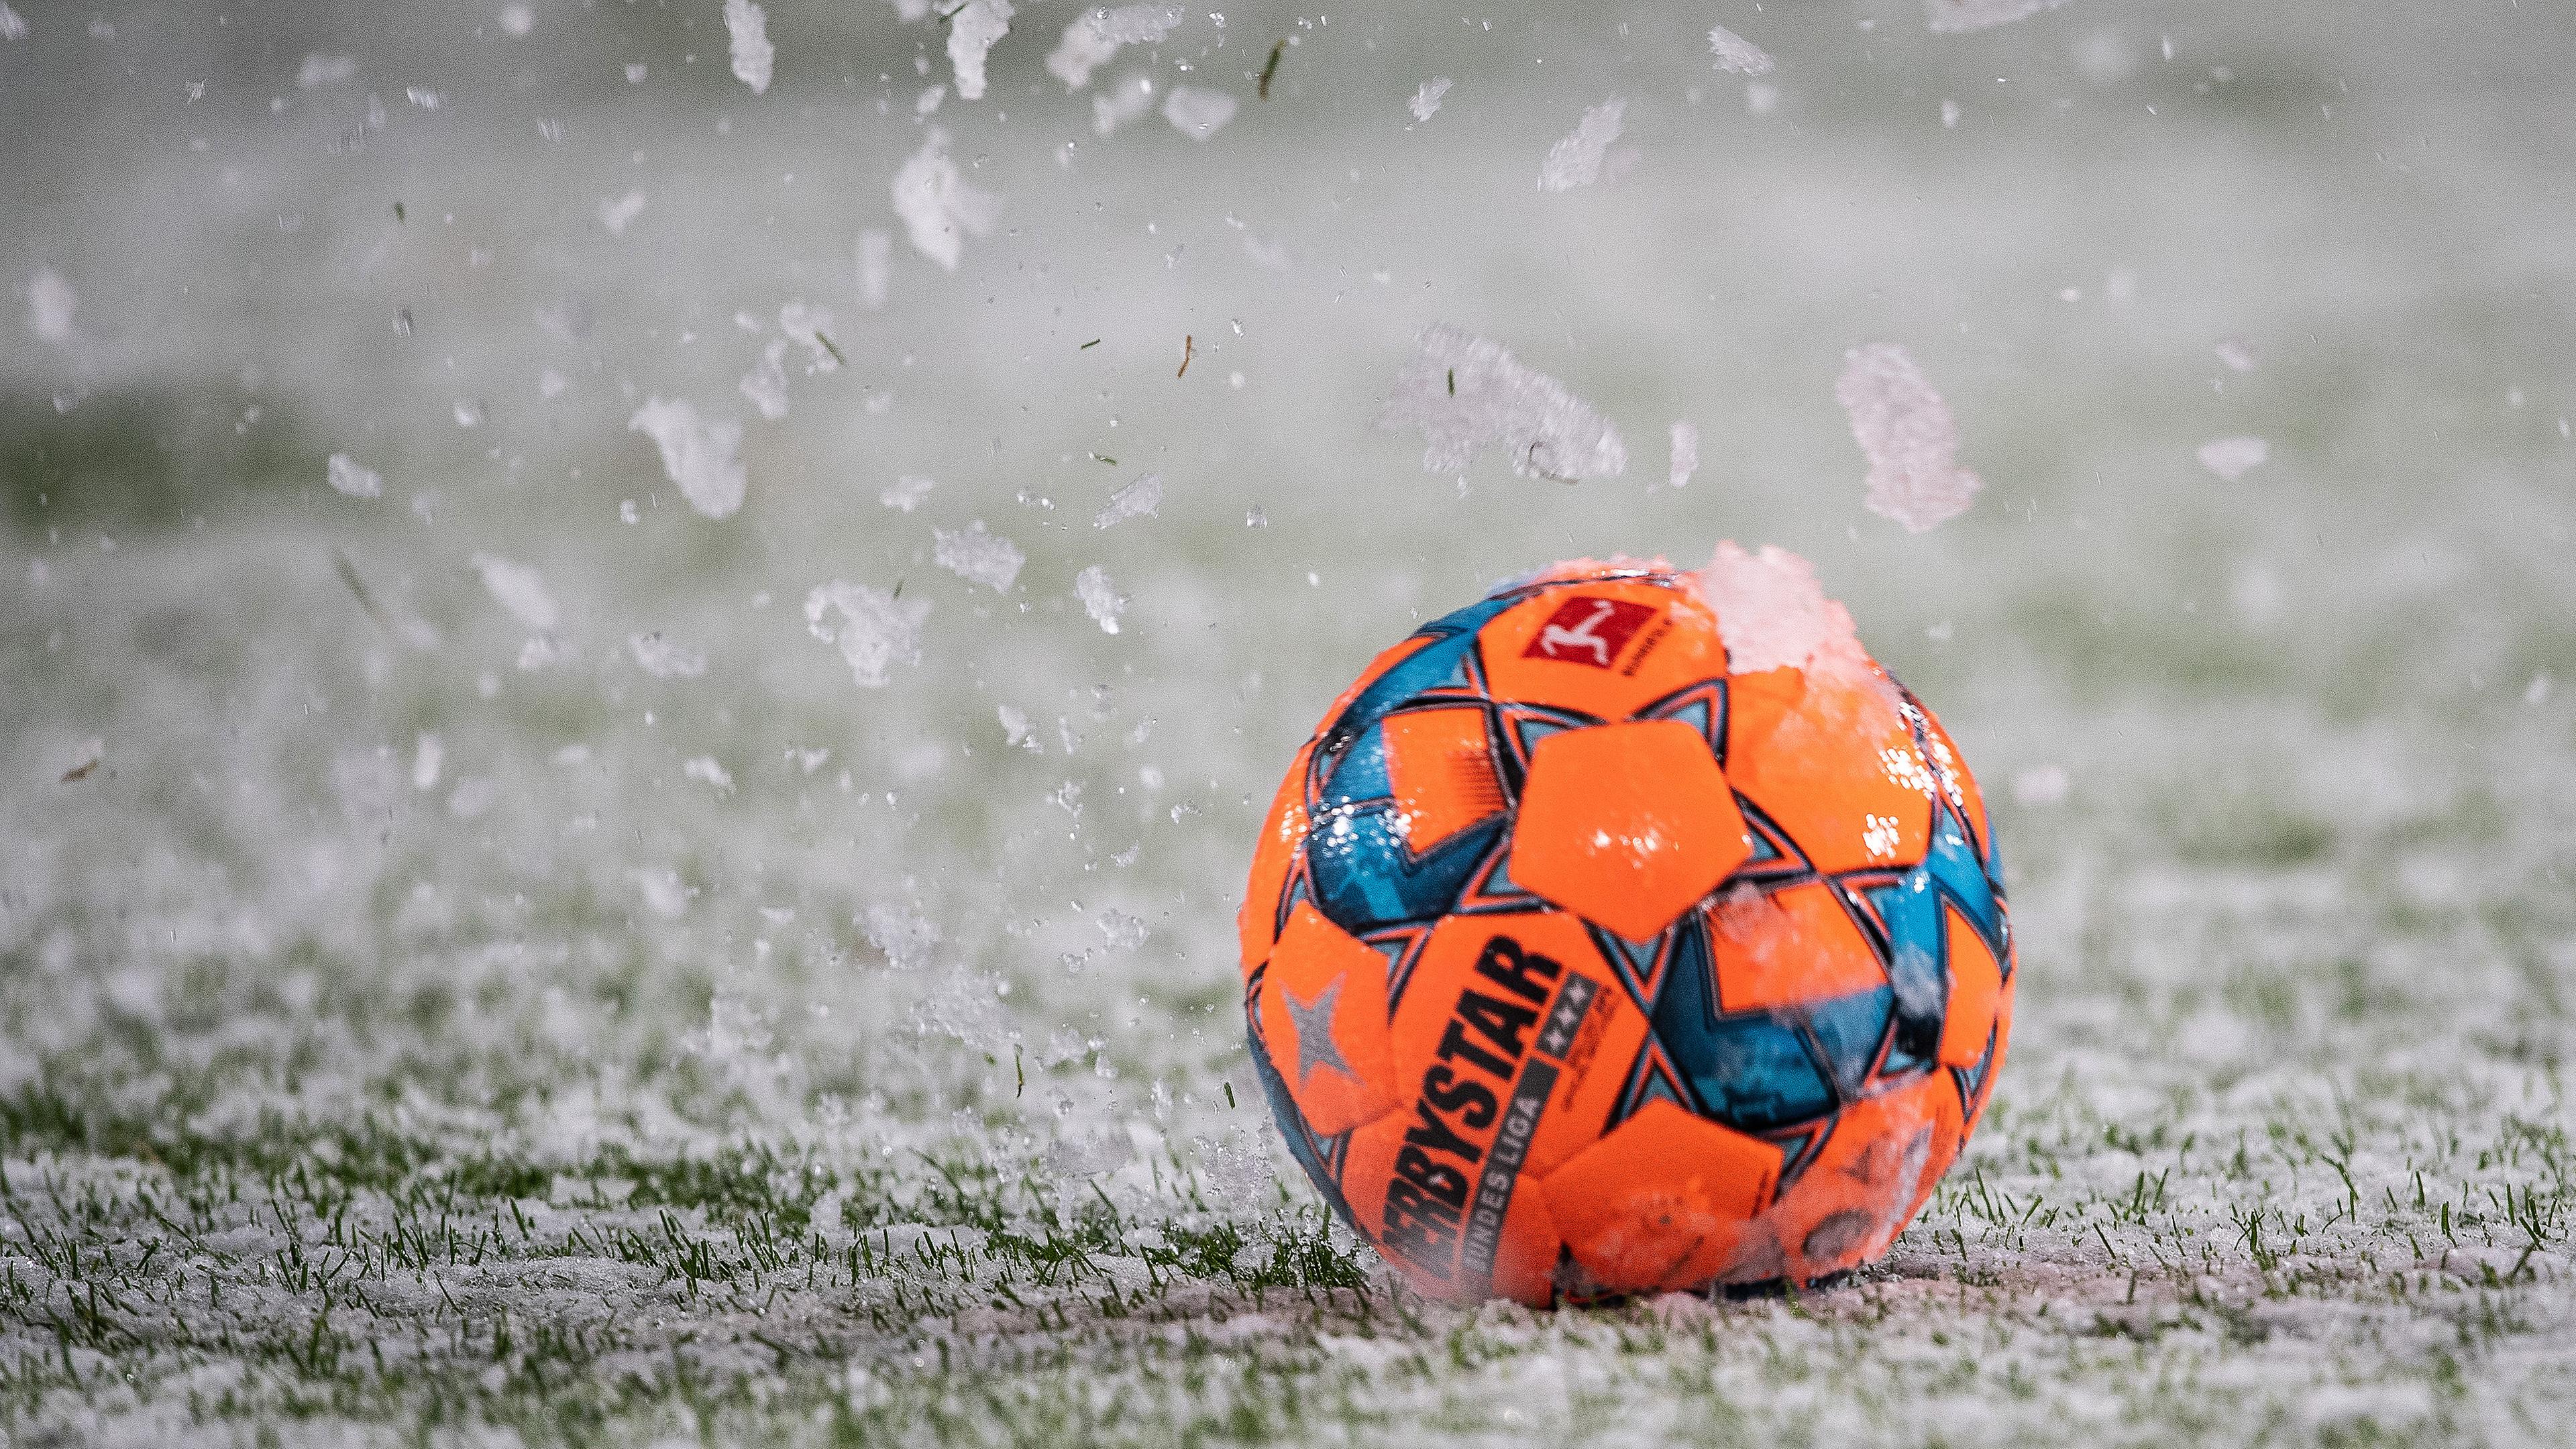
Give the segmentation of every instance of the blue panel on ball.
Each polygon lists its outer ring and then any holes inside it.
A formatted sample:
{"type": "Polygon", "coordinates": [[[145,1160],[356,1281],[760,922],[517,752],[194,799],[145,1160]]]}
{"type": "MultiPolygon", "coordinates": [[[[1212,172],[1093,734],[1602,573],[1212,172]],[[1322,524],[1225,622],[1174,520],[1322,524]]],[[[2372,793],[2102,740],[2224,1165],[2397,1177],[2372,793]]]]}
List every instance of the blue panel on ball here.
{"type": "Polygon", "coordinates": [[[1455,678],[1483,625],[1518,601],[1514,599],[1489,599],[1442,617],[1415,632],[1433,640],[1401,661],[1368,686],[1324,732],[1327,750],[1367,729],[1413,696],[1455,678]]]}
{"type": "Polygon", "coordinates": [[[1715,1012],[1714,972],[1706,941],[1693,919],[1686,917],[1652,1015],[1655,1036],[1698,1098],[1701,1110],[1716,1120],[1748,1132],[1763,1132],[1821,1117],[1835,1105],[1834,1092],[1797,1028],[1764,1010],[1722,1017],[1715,1012]]]}
{"type": "Polygon", "coordinates": [[[1808,1008],[1810,1026],[1830,1063],[1836,1080],[1846,1100],[1856,1096],[1874,1064],[1893,1011],[1895,996],[1891,988],[1881,987],[1820,1003],[1808,1008]]]}
{"type": "Polygon", "coordinates": [[[1386,799],[1393,794],[1387,759],[1385,737],[1381,726],[1373,724],[1358,734],[1331,768],[1321,795],[1324,807],[1342,806],[1364,801],[1386,799]]]}
{"type": "Polygon", "coordinates": [[[1418,859],[1407,847],[1397,808],[1390,801],[1332,811],[1319,817],[1305,842],[1319,910],[1334,923],[1356,934],[1394,923],[1428,919],[1447,912],[1509,820],[1501,815],[1456,833],[1418,859]]]}

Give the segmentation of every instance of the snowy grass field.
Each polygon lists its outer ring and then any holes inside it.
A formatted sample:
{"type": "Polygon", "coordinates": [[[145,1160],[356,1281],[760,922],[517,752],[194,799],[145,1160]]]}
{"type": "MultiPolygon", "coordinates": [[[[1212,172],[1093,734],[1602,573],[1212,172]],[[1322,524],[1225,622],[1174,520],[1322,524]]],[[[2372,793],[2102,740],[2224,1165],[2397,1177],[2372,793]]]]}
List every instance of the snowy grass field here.
{"type": "Polygon", "coordinates": [[[1228,4],[1107,62],[1077,95],[1043,64],[1078,8],[1026,5],[963,100],[941,26],[873,0],[768,7],[776,74],[759,93],[731,74],[721,5],[80,7],[12,0],[0,37],[0,989],[0,1435],[13,1444],[661,1443],[2555,1444],[2576,1420],[2576,832],[2576,178],[2576,15],[2548,3],[2071,3],[1986,30],[1933,34],[1918,0],[1317,13],[1228,4]],[[1704,559],[1720,537],[1797,549],[1962,743],[2000,819],[2025,978],[1997,1105],[1930,1206],[1881,1265],[1811,1292],[1548,1312],[1424,1302],[1330,1221],[1279,1145],[1244,1051],[1232,919],[1261,806],[1319,713],[1373,651],[1509,573],[1585,552],[1704,559]],[[1627,471],[1573,485],[1513,475],[1499,452],[1439,475],[1375,417],[1420,328],[1439,322],[1497,340],[1617,424],[1627,471]],[[1863,464],[1833,393],[1846,348],[1901,343],[1946,396],[1984,493],[1957,520],[1915,535],[1861,508],[1863,464]],[[745,502],[704,517],[628,419],[655,397],[741,422],[745,502]],[[889,188],[932,130],[999,213],[947,271],[908,238],[889,188]],[[919,610],[918,657],[849,658],[808,624],[808,598],[838,582],[919,610]],[[1232,94],[1238,109],[1202,140],[1149,110],[1102,135],[1092,105],[1134,77],[1232,94]],[[1592,185],[1541,191],[1550,146],[1615,96],[1625,129],[1592,185]],[[1712,23],[1777,58],[1765,77],[1713,68],[1712,23]],[[1151,473],[1159,508],[1095,527],[1112,494],[1151,473]],[[1694,423],[1699,469],[1672,487],[1664,439],[1694,423]],[[868,230],[891,241],[881,308],[861,279],[868,230]],[[1015,573],[975,559],[975,523],[1025,555],[1015,573]]]}

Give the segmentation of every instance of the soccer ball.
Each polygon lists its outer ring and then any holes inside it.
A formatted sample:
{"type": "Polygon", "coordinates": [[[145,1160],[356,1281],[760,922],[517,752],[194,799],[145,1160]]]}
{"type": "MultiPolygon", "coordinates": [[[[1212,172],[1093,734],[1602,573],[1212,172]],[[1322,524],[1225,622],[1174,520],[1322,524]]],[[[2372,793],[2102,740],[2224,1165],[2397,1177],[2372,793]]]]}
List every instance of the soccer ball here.
{"type": "Polygon", "coordinates": [[[1298,753],[1264,821],[1239,922],[1250,1051],[1288,1146],[1335,1211],[1423,1291],[1453,1299],[1568,1300],[1831,1276],[1882,1254],[1955,1159],[1983,1109],[2009,1034],[2014,959],[1997,850],[1979,791],[1939,722],[1859,648],[1846,615],[1793,554],[1726,547],[1704,574],[1626,560],[1559,564],[1422,627],[1372,662],[1298,753]]]}

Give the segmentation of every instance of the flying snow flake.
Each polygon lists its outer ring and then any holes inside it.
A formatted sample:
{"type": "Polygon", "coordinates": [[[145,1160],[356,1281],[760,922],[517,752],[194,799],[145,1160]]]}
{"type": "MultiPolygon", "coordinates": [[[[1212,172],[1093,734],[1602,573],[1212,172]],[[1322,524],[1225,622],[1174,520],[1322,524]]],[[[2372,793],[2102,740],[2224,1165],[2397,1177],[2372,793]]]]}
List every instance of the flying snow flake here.
{"type": "Polygon", "coordinates": [[[353,497],[373,499],[381,496],[383,481],[380,474],[363,466],[344,453],[333,453],[327,460],[327,475],[330,485],[338,492],[353,497]]]}
{"type": "Polygon", "coordinates": [[[892,239],[889,233],[875,228],[861,231],[855,242],[855,272],[857,289],[863,306],[871,310],[881,310],[887,303],[891,278],[892,239]]]}
{"type": "Polygon", "coordinates": [[[920,633],[931,607],[926,599],[902,600],[885,591],[836,580],[818,586],[809,593],[804,610],[812,635],[836,647],[852,669],[857,685],[880,688],[888,682],[888,669],[895,663],[917,663],[920,658],[920,633]]]}
{"type": "Polygon", "coordinates": [[[733,777],[723,764],[711,755],[694,757],[684,762],[683,768],[685,777],[709,784],[719,796],[731,795],[734,789],[733,777]]]}
{"type": "Polygon", "coordinates": [[[1515,473],[1564,481],[1619,475],[1628,462],[1624,442],[1609,421],[1554,379],[1522,365],[1499,344],[1438,323],[1418,334],[1416,351],[1401,370],[1377,422],[1382,431],[1420,430],[1425,437],[1424,470],[1433,473],[1461,471],[1482,449],[1498,443],[1508,448],[1515,473]]]}
{"type": "Polygon", "coordinates": [[[2268,460],[2269,450],[2267,441],[2259,437],[2245,436],[2216,439],[2204,444],[2196,452],[2197,459],[2203,467],[2225,481],[2235,482],[2268,460]]]}
{"type": "Polygon", "coordinates": [[[1934,34],[1968,33],[2011,23],[2062,5],[2066,0],[1924,0],[1927,28],[1934,34]]]}
{"type": "Polygon", "coordinates": [[[883,505],[907,513],[912,512],[922,502],[935,486],[933,479],[906,474],[880,492],[880,501],[883,505]]]}
{"type": "Polygon", "coordinates": [[[949,153],[951,138],[945,129],[932,127],[921,149],[906,161],[892,182],[893,207],[905,224],[912,245],[947,271],[956,271],[966,236],[985,236],[996,222],[1001,199],[964,181],[949,153]]]}
{"type": "Polygon", "coordinates": [[[1075,581],[1075,591],[1086,612],[1107,634],[1118,634],[1120,627],[1119,620],[1127,602],[1126,597],[1117,593],[1112,582],[1104,570],[1095,565],[1087,567],[1078,574],[1075,581]]]}
{"type": "Polygon", "coordinates": [[[1710,564],[1697,575],[1703,593],[1716,613],[1730,673],[1743,674],[1788,667],[1867,677],[1873,672],[1847,609],[1825,594],[1810,564],[1799,555],[1769,544],[1753,555],[1731,541],[1720,541],[1710,564]]]}
{"type": "Polygon", "coordinates": [[[1046,69],[1064,82],[1069,90],[1079,90],[1088,84],[1092,72],[1127,46],[1158,43],[1185,19],[1185,8],[1179,3],[1136,3],[1113,8],[1093,7],[1067,26],[1056,49],[1046,58],[1046,69]]]}
{"type": "Polygon", "coordinates": [[[1105,93],[1094,97],[1092,104],[1095,129],[1098,134],[1106,136],[1152,109],[1155,87],[1151,76],[1141,73],[1131,73],[1106,89],[1105,93]]]}
{"type": "Polygon", "coordinates": [[[1162,108],[1163,117],[1177,130],[1195,140],[1206,141],[1233,118],[1239,103],[1229,92],[1176,85],[1169,93],[1162,108]]]}
{"type": "Polygon", "coordinates": [[[971,0],[949,13],[946,49],[954,70],[958,95],[963,100],[978,100],[986,93],[986,57],[992,46],[1007,34],[1015,9],[1010,0],[971,0]]]}
{"type": "Polygon", "coordinates": [[[1449,77],[1439,76],[1422,83],[1407,105],[1417,125],[1426,122],[1440,109],[1443,99],[1453,83],[1449,77]]]}
{"type": "Polygon", "coordinates": [[[2232,335],[2221,339],[2213,345],[2213,350],[2220,360],[2233,371],[2250,372],[2258,366],[2258,357],[2252,346],[2241,338],[2232,335]]]}
{"type": "Polygon", "coordinates": [[[1025,554],[1007,538],[990,533],[979,519],[963,530],[934,529],[933,562],[970,582],[983,584],[999,592],[1008,592],[1025,562],[1025,554]]]}
{"type": "Polygon", "coordinates": [[[29,33],[29,27],[23,17],[6,3],[0,3],[0,40],[13,41],[24,39],[29,33]]]}
{"type": "Polygon", "coordinates": [[[30,327],[41,340],[59,345],[71,341],[73,317],[77,304],[77,295],[71,285],[54,269],[47,267],[38,269],[32,276],[27,289],[30,327]]]}
{"type": "Polygon", "coordinates": [[[787,343],[774,340],[766,346],[761,361],[740,379],[739,389],[765,420],[774,422],[783,419],[790,410],[783,362],[787,343]]]}
{"type": "Polygon", "coordinates": [[[1699,434],[1695,424],[1685,420],[1670,424],[1669,437],[1670,463],[1668,481],[1670,487],[1678,489],[1686,486],[1699,465],[1699,434]]]}
{"type": "Polygon", "coordinates": [[[1866,507],[1914,532],[1924,532],[1967,510],[1983,483],[1974,473],[1956,466],[1956,430],[1947,406],[1904,347],[1879,342],[1849,351],[1834,393],[1868,462],[1866,507]]]}
{"type": "Polygon", "coordinates": [[[942,935],[936,924],[913,908],[879,904],[869,906],[857,920],[861,933],[896,969],[911,969],[928,964],[933,950],[939,945],[942,935]]]}
{"type": "Polygon", "coordinates": [[[839,368],[842,362],[829,337],[834,321],[831,311],[796,300],[782,305],[779,315],[779,328],[790,339],[807,350],[807,371],[829,373],[839,368]]]}
{"type": "Polygon", "coordinates": [[[1115,491],[1095,516],[1094,527],[1104,529],[1130,518],[1154,515],[1164,493],[1159,473],[1142,475],[1115,491]]]}
{"type": "Polygon", "coordinates": [[[613,199],[602,199],[598,207],[598,216],[603,227],[613,236],[619,236],[640,215],[646,204],[646,195],[640,190],[631,190],[623,196],[613,199]]]}
{"type": "Polygon", "coordinates": [[[742,507],[747,489],[747,474],[735,455],[742,437],[742,424],[730,419],[702,418],[693,404],[685,399],[666,401],[655,395],[631,416],[628,430],[644,432],[656,443],[666,472],[695,510],[710,518],[724,519],[742,507]]]}
{"type": "Polygon", "coordinates": [[[1563,192],[1594,184],[1603,174],[1605,156],[1622,131],[1625,100],[1614,97],[1585,111],[1575,130],[1554,144],[1540,172],[1539,189],[1548,192],[1563,192]]]}
{"type": "Polygon", "coordinates": [[[1035,752],[1042,750],[1042,742],[1034,735],[1027,712],[1008,704],[998,706],[997,718],[1005,732],[1007,744],[1035,752]]]}
{"type": "Polygon", "coordinates": [[[764,93],[771,81],[775,51],[766,33],[766,14],[764,8],[751,0],[725,0],[723,15],[730,38],[731,70],[735,77],[757,94],[764,93]]]}
{"type": "Polygon", "coordinates": [[[1111,950],[1131,950],[1142,945],[1149,937],[1151,931],[1143,919],[1112,907],[1103,909],[1094,920],[1111,950]]]}
{"type": "Polygon", "coordinates": [[[907,22],[919,21],[927,16],[930,10],[931,0],[886,0],[897,13],[900,20],[907,22]]]}
{"type": "Polygon", "coordinates": [[[436,733],[424,732],[417,737],[411,775],[412,784],[416,791],[425,792],[436,786],[443,766],[444,748],[441,738],[436,733]]]}
{"type": "Polygon", "coordinates": [[[2044,764],[2021,769],[2013,778],[2013,789],[2016,802],[2027,807],[2051,806],[2062,803],[2070,794],[2071,782],[2068,772],[2060,765],[2044,764]]]}
{"type": "Polygon", "coordinates": [[[298,76],[299,89],[310,90],[346,82],[354,77],[357,71],[357,62],[351,57],[309,53],[303,59],[298,76]]]}
{"type": "Polygon", "coordinates": [[[540,634],[549,633],[557,627],[562,612],[536,569],[490,553],[476,553],[470,560],[491,596],[527,630],[540,634]]]}
{"type": "Polygon", "coordinates": [[[658,630],[630,635],[629,646],[638,666],[655,679],[696,678],[703,674],[706,667],[706,655],[669,638],[658,630]]]}
{"type": "Polygon", "coordinates": [[[1769,75],[1776,68],[1773,57],[1743,37],[1722,26],[1710,29],[1708,40],[1716,69],[1723,72],[1748,76],[1769,75]]]}
{"type": "Polygon", "coordinates": [[[688,906],[689,892],[676,872],[668,868],[639,869],[633,874],[639,891],[648,909],[661,918],[675,919],[684,914],[688,906]]]}

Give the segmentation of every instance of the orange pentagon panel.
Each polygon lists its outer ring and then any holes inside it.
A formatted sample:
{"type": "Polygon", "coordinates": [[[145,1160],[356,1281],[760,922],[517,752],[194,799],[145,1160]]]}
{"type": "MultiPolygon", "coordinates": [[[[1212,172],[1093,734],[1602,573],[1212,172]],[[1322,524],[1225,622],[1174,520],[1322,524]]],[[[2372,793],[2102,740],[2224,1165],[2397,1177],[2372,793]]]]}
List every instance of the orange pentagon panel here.
{"type": "Polygon", "coordinates": [[[1310,826],[1304,786],[1313,748],[1311,742],[1299,750],[1264,818],[1249,872],[1245,896],[1238,913],[1240,968],[1245,978],[1268,957],[1274,940],[1279,900],[1310,826]]]}
{"type": "Polygon", "coordinates": [[[2007,978],[1998,998],[1991,1059],[1984,1063],[1983,1075],[1978,1079],[1967,1106],[1967,1126],[1963,1135],[1973,1132],[1991,1098],[2006,1058],[2013,1011],[2015,979],[2007,978]]]}
{"type": "Polygon", "coordinates": [[[1651,938],[1711,891],[1752,853],[1752,842],[1723,775],[1700,732],[1680,720],[1654,720],[1564,730],[1541,739],[1533,752],[1512,841],[1512,874],[1519,885],[1632,941],[1651,938]]]}
{"type": "Polygon", "coordinates": [[[1639,708],[1691,684],[1724,676],[1726,658],[1714,616],[1695,591],[1633,578],[1570,582],[1545,589],[1496,616],[1482,628],[1479,643],[1494,698],[1579,712],[1603,720],[1623,720],[1639,708]]]}
{"type": "Polygon", "coordinates": [[[1558,911],[1447,917],[1434,926],[1402,988],[1392,1024],[1394,1074],[1403,1103],[1394,1114],[1353,1134],[1343,1168],[1341,1188],[1357,1222],[1426,1291],[1471,1299],[1493,1292],[1544,1302],[1554,1263],[1555,1235],[1544,1213],[1526,1210],[1540,1176],[1598,1139],[1647,1027],[1593,947],[1584,923],[1558,911]]]}
{"type": "Polygon", "coordinates": [[[1385,958],[1301,900],[1281,934],[1259,992],[1260,1025],[1275,1062],[1308,1126],[1319,1136],[1330,1137],[1386,1114],[1397,1105],[1390,1048],[1385,958]]]}
{"type": "Polygon", "coordinates": [[[1889,980],[1878,956],[1828,885],[1814,881],[1767,893],[1738,885],[1711,905],[1709,938],[1718,980],[1718,1010],[1728,1012],[1806,1004],[1886,986],[1889,980]]]}
{"type": "Polygon", "coordinates": [[[1785,1255],[1783,1275],[1801,1282],[1852,1268],[1883,1253],[1909,1218],[1925,1184],[1954,1156],[1963,1127],[1957,1088],[1945,1073],[1934,1072],[1842,1110],[1817,1156],[1782,1193],[1767,1219],[1785,1255]]]}
{"type": "Polygon", "coordinates": [[[1865,680],[1841,680],[1822,673],[1783,668],[1730,678],[1726,776],[1734,788],[1780,826],[1817,871],[1829,874],[1875,866],[1911,866],[1926,856],[1934,781],[1905,720],[1886,695],[1865,680]]]}
{"type": "Polygon", "coordinates": [[[1474,705],[1402,711],[1386,717],[1382,724],[1388,773],[1408,849],[1418,857],[1463,828],[1501,812],[1507,803],[1492,754],[1485,710],[1474,705]]]}
{"type": "Polygon", "coordinates": [[[1971,923],[1944,902],[1941,911],[1946,932],[1950,986],[1938,1057],[1945,1066],[1971,1067],[1982,1057],[1997,1019],[1997,1000],[2003,986],[2001,966],[1971,923]]]}
{"type": "Polygon", "coordinates": [[[1680,1291],[1709,1283],[1734,1259],[1747,1227],[1769,1198],[1781,1165],[1779,1149],[1657,1099],[1544,1178],[1548,1213],[1580,1268],[1598,1287],[1614,1292],[1680,1291]]]}

